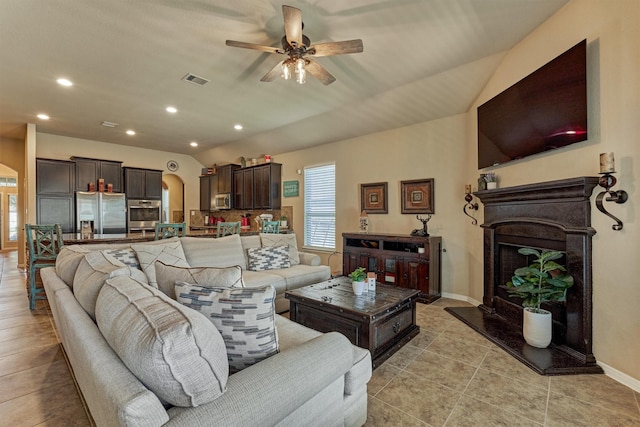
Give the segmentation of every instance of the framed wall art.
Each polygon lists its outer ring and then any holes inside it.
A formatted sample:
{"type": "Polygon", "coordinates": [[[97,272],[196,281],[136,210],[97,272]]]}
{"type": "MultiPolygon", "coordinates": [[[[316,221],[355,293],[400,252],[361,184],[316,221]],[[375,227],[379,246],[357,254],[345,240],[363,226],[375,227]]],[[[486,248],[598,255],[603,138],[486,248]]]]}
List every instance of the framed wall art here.
{"type": "Polygon", "coordinates": [[[382,183],[360,184],[361,192],[361,211],[365,211],[368,214],[388,214],[387,189],[387,182],[380,182],[382,183]]]}
{"type": "Polygon", "coordinates": [[[431,214],[435,213],[434,204],[434,178],[426,179],[401,181],[401,214],[431,214]]]}

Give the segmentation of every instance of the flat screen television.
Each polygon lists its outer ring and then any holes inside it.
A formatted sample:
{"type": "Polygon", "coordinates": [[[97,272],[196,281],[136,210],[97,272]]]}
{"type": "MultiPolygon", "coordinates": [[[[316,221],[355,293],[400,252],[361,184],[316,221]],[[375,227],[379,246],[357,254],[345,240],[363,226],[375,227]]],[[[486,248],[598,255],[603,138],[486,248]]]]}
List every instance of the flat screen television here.
{"type": "Polygon", "coordinates": [[[586,40],[584,40],[477,108],[478,140],[478,169],[493,166],[542,152],[570,145],[587,139],[587,99],[586,40]]]}

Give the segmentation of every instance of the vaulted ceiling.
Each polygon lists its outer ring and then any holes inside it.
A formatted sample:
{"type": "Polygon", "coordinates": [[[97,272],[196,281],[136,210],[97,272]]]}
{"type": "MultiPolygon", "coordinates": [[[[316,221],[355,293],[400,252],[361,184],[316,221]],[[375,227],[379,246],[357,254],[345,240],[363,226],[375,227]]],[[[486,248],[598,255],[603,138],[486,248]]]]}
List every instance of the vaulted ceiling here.
{"type": "Polygon", "coordinates": [[[314,43],[363,39],[363,53],[316,58],[337,80],[326,87],[310,76],[304,85],[278,79],[266,84],[259,79],[283,58],[279,55],[225,46],[227,39],[278,47],[284,33],[281,2],[270,0],[109,0],[1,0],[0,5],[0,137],[21,139],[26,123],[35,123],[40,132],[187,154],[203,158],[214,148],[231,144],[244,148],[248,155],[276,154],[467,112],[506,52],[565,4],[566,0],[286,0],[286,4],[302,9],[304,32],[314,43]],[[181,80],[188,72],[209,80],[203,87],[181,80]],[[65,77],[75,84],[70,87],[59,86],[55,79],[65,77]],[[50,115],[48,122],[36,118],[38,112],[50,115]],[[179,112],[170,115],[164,109],[174,105],[179,112]],[[105,121],[119,124],[114,129],[100,124],[105,121]],[[135,130],[136,136],[125,135],[127,129],[135,130]],[[234,129],[235,123],[245,126],[240,132],[234,129]]]}

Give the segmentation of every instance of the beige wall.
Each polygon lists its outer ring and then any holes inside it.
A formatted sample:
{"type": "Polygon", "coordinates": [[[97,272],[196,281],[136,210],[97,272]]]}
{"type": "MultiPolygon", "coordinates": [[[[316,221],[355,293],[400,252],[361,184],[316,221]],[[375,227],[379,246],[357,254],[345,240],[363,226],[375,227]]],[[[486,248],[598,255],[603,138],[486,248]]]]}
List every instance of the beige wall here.
{"type": "MultiPolygon", "coordinates": [[[[573,0],[509,52],[471,110],[495,95],[583,39],[587,38],[588,52],[589,141],[571,147],[491,169],[498,173],[501,187],[580,176],[596,176],[599,171],[599,152],[615,152],[618,183],[617,188],[627,190],[630,200],[624,205],[608,204],[607,208],[625,223],[622,231],[612,231],[613,221],[595,209],[596,189],[592,198],[592,226],[597,232],[593,240],[593,350],[597,360],[605,366],[607,373],[640,389],[640,317],[637,310],[640,303],[640,262],[640,231],[638,221],[638,196],[634,163],[640,160],[640,146],[637,139],[640,134],[640,83],[640,3],[636,0],[573,0]]],[[[467,125],[471,135],[467,143],[468,180],[477,177],[476,134],[475,114],[470,114],[467,125]]],[[[479,300],[482,294],[482,260],[470,256],[470,296],[479,300]]],[[[470,233],[466,248],[472,253],[481,254],[482,231],[468,228],[470,233]]]]}
{"type": "Polygon", "coordinates": [[[101,142],[41,133],[37,133],[37,143],[36,156],[41,158],[62,159],[68,159],[72,156],[84,157],[107,160],[122,161],[124,166],[162,170],[166,170],[166,165],[169,160],[178,161],[179,169],[171,173],[184,182],[184,189],[186,212],[190,209],[198,209],[199,203],[199,176],[203,165],[191,156],[167,152],[144,149],[101,142]]]}
{"type": "MultiPolygon", "coordinates": [[[[162,178],[164,186],[165,184],[169,192],[168,215],[165,222],[174,222],[173,215],[173,211],[183,211],[183,199],[184,195],[183,188],[183,182],[179,176],[172,174],[164,174],[162,178]]],[[[164,205],[162,209],[165,209],[164,205]]]]}

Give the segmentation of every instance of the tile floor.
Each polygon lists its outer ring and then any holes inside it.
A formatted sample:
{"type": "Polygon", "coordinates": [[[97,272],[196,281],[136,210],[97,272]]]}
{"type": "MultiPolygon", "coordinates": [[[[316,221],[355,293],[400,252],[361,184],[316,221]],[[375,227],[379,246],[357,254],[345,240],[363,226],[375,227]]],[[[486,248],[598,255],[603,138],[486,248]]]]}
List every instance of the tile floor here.
{"type": "MultiPolygon", "coordinates": [[[[444,306],[464,303],[442,299],[431,305],[418,304],[417,321],[421,328],[421,333],[376,370],[369,384],[369,405],[367,427],[389,426],[640,426],[640,394],[603,375],[591,375],[544,377],[536,374],[443,310],[444,306]]],[[[28,309],[24,272],[17,269],[17,251],[0,252],[0,426],[85,426],[90,425],[55,335],[47,303],[39,300],[37,309],[32,312],[28,309]]]]}

